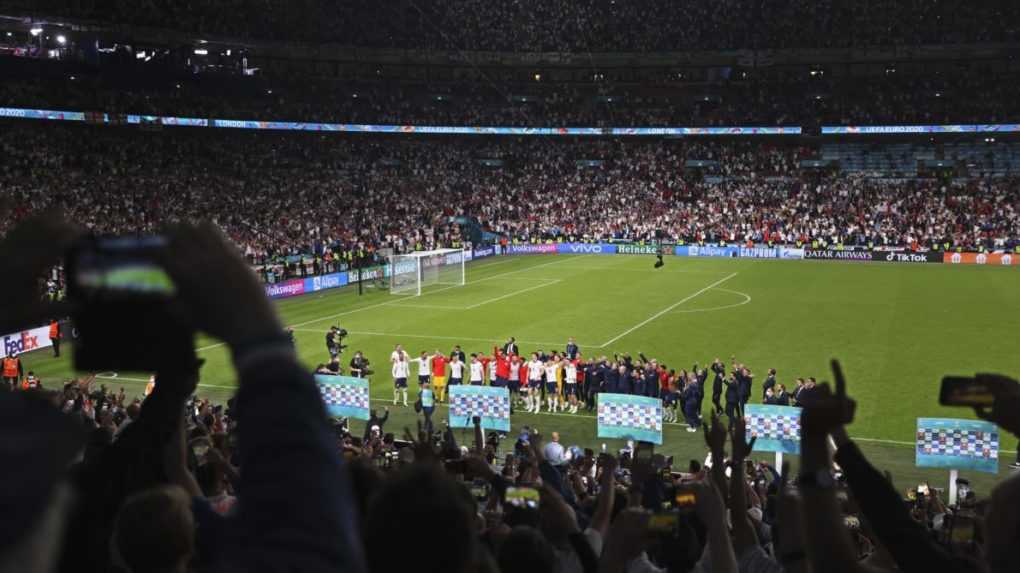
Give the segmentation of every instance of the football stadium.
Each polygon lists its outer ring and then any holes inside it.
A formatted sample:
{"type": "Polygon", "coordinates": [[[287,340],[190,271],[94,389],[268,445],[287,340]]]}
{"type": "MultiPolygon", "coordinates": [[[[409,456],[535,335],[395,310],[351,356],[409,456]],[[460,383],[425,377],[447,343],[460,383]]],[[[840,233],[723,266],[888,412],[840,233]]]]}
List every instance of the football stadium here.
{"type": "Polygon", "coordinates": [[[1020,359],[1015,342],[1020,313],[1020,207],[1019,8],[1013,5],[869,1],[852,8],[829,2],[663,2],[417,2],[133,3],[0,0],[0,255],[7,264],[1,299],[0,461],[11,485],[0,496],[0,571],[201,572],[209,571],[514,572],[1015,571],[1020,533],[1020,359]]]}

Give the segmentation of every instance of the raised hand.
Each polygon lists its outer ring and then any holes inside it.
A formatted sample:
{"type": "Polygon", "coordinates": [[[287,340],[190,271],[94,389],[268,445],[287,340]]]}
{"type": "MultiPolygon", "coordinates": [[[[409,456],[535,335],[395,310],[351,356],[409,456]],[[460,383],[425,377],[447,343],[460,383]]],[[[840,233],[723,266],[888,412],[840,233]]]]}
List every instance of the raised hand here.
{"type": "Polygon", "coordinates": [[[256,276],[240,253],[214,224],[207,222],[198,225],[181,225],[168,230],[170,245],[163,264],[180,290],[180,298],[185,305],[196,327],[233,345],[259,340],[269,340],[282,336],[283,327],[256,276]]]}
{"type": "Polygon", "coordinates": [[[741,411],[741,415],[731,422],[731,457],[735,464],[745,460],[753,450],[754,445],[756,441],[756,436],[751,438],[750,443],[746,439],[746,421],[741,411]]]}
{"type": "Polygon", "coordinates": [[[856,402],[847,396],[845,379],[839,362],[834,359],[831,363],[835,385],[835,394],[832,393],[827,383],[819,384],[810,394],[804,404],[801,423],[802,433],[810,435],[827,434],[839,427],[847,425],[853,421],[856,408],[856,402]]]}
{"type": "Polygon", "coordinates": [[[436,453],[431,443],[431,437],[425,432],[421,421],[417,421],[417,439],[412,433],[410,428],[405,427],[405,439],[412,443],[412,447],[415,455],[415,462],[429,462],[436,463],[439,461],[436,453]]]}
{"type": "Polygon", "coordinates": [[[713,409],[710,418],[710,423],[703,423],[704,437],[706,444],[712,453],[713,463],[720,462],[724,458],[725,445],[727,434],[726,430],[721,422],[719,409],[713,409]]]}

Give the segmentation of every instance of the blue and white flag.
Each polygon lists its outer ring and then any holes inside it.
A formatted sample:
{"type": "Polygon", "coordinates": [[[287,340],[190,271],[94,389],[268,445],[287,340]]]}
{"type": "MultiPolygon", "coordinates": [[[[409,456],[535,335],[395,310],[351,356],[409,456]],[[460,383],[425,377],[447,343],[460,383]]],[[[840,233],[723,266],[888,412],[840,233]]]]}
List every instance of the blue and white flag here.
{"type": "Polygon", "coordinates": [[[930,467],[998,473],[998,458],[1000,442],[999,430],[995,424],[986,421],[934,418],[917,418],[916,450],[916,466],[921,467],[930,467]]]}
{"type": "Polygon", "coordinates": [[[746,404],[744,411],[744,415],[747,431],[747,439],[757,438],[753,451],[770,452],[780,452],[788,454],[800,454],[800,427],[801,409],[796,407],[767,405],[746,404]]]}
{"type": "Polygon", "coordinates": [[[599,393],[598,397],[597,410],[597,434],[599,438],[630,439],[662,445],[663,411],[661,399],[625,394],[599,393]]]}
{"type": "Polygon", "coordinates": [[[481,427],[485,429],[506,432],[510,432],[510,401],[509,390],[504,387],[472,386],[467,385],[447,386],[450,400],[449,417],[449,425],[453,428],[473,428],[472,418],[478,415],[481,419],[481,427]]]}
{"type": "Polygon", "coordinates": [[[317,374],[315,380],[329,415],[333,417],[344,417],[362,420],[370,420],[370,401],[369,384],[367,379],[344,376],[327,375],[317,374]]]}

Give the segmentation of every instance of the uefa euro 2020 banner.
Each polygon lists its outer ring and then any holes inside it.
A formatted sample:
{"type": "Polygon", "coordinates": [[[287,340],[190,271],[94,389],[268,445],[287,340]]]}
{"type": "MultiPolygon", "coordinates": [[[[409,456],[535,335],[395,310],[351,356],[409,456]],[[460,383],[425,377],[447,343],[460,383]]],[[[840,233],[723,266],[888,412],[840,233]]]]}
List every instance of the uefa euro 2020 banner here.
{"type": "Polygon", "coordinates": [[[314,378],[329,415],[335,417],[344,417],[362,420],[370,420],[370,401],[369,384],[367,379],[343,376],[317,374],[314,378]]]}
{"type": "Polygon", "coordinates": [[[993,424],[985,421],[936,418],[917,418],[916,454],[916,466],[998,473],[998,459],[1000,440],[999,429],[993,424]]]}
{"type": "Polygon", "coordinates": [[[485,429],[506,432],[510,432],[510,399],[508,389],[503,387],[495,387],[460,385],[448,386],[450,402],[449,415],[449,425],[453,428],[473,428],[473,418],[477,416],[481,417],[481,427],[485,429]]]}
{"type": "Polygon", "coordinates": [[[744,414],[748,438],[757,438],[754,445],[754,451],[773,452],[780,452],[788,454],[800,454],[800,427],[801,409],[796,407],[746,404],[744,414]]]}
{"type": "Polygon", "coordinates": [[[662,445],[663,411],[661,399],[625,394],[599,393],[598,397],[597,410],[597,434],[599,438],[629,439],[653,443],[658,445],[662,445]]]}

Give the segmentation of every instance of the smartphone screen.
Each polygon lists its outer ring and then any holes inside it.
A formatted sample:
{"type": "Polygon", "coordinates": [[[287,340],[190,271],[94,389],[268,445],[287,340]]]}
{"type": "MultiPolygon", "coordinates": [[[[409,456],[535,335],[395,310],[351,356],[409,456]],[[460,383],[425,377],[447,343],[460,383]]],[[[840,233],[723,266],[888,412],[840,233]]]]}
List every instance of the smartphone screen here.
{"type": "Polygon", "coordinates": [[[78,250],[71,265],[71,282],[78,294],[84,298],[102,295],[143,295],[151,297],[170,298],[176,294],[176,287],[170,276],[154,259],[156,251],[166,248],[166,240],[158,235],[140,238],[97,238],[89,247],[78,250]]]}
{"type": "Polygon", "coordinates": [[[968,377],[947,376],[943,378],[941,384],[939,401],[941,405],[950,406],[993,406],[995,399],[994,386],[988,382],[968,377]]]}
{"type": "Polygon", "coordinates": [[[691,510],[695,509],[697,499],[694,490],[688,487],[684,487],[677,487],[674,496],[674,504],[676,508],[684,510],[691,510]]]}
{"type": "Polygon", "coordinates": [[[670,533],[676,528],[678,521],[678,514],[671,512],[657,513],[649,516],[648,527],[649,532],[658,533],[670,533]]]}
{"type": "Polygon", "coordinates": [[[511,506],[519,508],[536,509],[539,507],[540,495],[537,489],[530,487],[510,487],[506,489],[505,499],[507,504],[511,506]]]}

